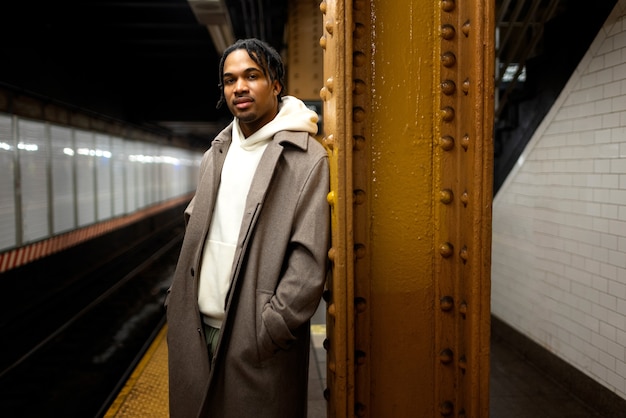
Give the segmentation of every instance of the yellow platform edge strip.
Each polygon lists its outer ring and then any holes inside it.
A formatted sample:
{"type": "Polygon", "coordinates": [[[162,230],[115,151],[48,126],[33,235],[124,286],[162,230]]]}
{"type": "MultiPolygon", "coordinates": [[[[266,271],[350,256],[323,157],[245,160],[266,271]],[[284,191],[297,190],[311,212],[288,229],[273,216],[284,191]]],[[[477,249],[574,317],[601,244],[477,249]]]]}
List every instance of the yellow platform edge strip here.
{"type": "Polygon", "coordinates": [[[326,325],[324,324],[311,324],[310,328],[311,330],[311,334],[316,335],[325,335],[326,333],[326,325]]]}
{"type": "Polygon", "coordinates": [[[141,360],[136,367],[107,412],[104,416],[104,418],[112,418],[116,416],[132,389],[148,364],[164,338],[167,330],[167,324],[159,332],[141,360]]]}

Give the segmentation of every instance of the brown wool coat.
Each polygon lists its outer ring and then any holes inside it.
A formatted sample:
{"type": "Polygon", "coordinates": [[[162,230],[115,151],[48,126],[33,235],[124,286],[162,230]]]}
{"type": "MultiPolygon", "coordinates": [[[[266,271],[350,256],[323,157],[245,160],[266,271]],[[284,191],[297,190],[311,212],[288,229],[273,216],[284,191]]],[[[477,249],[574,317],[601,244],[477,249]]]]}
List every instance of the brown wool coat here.
{"type": "Polygon", "coordinates": [[[329,238],[329,207],[326,199],[329,186],[328,157],[323,147],[306,133],[278,132],[267,146],[256,173],[248,196],[234,261],[230,288],[226,302],[226,314],[213,363],[209,364],[203,329],[197,303],[197,291],[202,248],[207,234],[225,156],[230,143],[232,124],[218,135],[203,158],[196,195],[185,212],[187,228],[175,274],[166,303],[167,308],[170,394],[170,417],[175,418],[207,417],[216,418],[293,418],[306,417],[309,345],[310,341],[309,321],[319,303],[325,279],[329,238]]]}

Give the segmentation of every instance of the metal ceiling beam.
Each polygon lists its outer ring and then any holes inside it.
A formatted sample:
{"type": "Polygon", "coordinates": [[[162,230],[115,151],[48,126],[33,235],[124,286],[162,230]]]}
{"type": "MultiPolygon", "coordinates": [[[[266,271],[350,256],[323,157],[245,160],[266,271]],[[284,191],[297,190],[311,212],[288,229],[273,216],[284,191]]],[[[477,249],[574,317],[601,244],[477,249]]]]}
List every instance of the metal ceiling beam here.
{"type": "Polygon", "coordinates": [[[206,26],[216,50],[221,54],[228,46],[234,42],[234,32],[227,8],[223,0],[187,0],[198,22],[206,26]]]}

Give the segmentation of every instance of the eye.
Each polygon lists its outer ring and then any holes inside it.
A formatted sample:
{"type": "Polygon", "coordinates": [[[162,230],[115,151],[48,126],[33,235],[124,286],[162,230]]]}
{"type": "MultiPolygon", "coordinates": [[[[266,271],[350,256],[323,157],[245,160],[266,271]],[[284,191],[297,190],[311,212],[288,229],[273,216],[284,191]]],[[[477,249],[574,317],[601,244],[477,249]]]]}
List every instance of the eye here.
{"type": "Polygon", "coordinates": [[[226,78],[228,79],[224,79],[223,84],[226,85],[232,84],[234,81],[234,79],[232,78],[226,78]]]}

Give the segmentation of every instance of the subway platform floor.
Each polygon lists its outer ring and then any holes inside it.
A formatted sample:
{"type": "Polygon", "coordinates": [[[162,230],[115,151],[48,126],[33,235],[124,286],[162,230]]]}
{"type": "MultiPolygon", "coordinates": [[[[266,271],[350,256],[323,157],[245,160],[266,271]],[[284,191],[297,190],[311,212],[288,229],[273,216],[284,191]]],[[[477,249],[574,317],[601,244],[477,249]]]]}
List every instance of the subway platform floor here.
{"type": "MultiPolygon", "coordinates": [[[[564,387],[530,363],[509,344],[505,340],[496,337],[491,340],[490,413],[490,418],[616,418],[625,416],[620,412],[606,416],[598,414],[570,393],[564,387]]],[[[105,418],[168,417],[167,358],[167,351],[164,328],[152,345],[105,416],[105,418]]],[[[313,318],[311,328],[311,342],[308,405],[308,418],[327,418],[326,401],[323,394],[326,386],[326,353],[323,347],[326,332],[324,317],[324,312],[320,309],[313,318]]],[[[382,418],[401,418],[391,416],[382,418]]]]}
{"type": "MultiPolygon", "coordinates": [[[[490,418],[613,418],[597,414],[563,387],[525,359],[505,341],[499,338],[493,338],[491,342],[490,418]]],[[[312,344],[309,385],[309,407],[308,418],[326,418],[326,402],[323,397],[323,391],[326,386],[326,353],[322,346],[325,335],[324,314],[319,310],[312,319],[312,344]]]]}
{"type": "Polygon", "coordinates": [[[602,417],[570,393],[562,386],[525,359],[503,340],[492,337],[491,346],[490,406],[490,418],[581,418],[602,417]]]}

